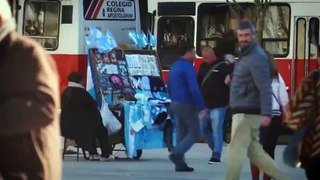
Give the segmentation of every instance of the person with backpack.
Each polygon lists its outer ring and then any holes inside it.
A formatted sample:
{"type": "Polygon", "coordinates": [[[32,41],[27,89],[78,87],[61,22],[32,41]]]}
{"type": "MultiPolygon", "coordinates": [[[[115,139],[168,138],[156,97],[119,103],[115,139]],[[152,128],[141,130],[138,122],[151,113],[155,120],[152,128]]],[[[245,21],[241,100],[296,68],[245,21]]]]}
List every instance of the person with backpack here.
{"type": "Polygon", "coordinates": [[[226,111],[229,103],[229,86],[225,82],[226,78],[231,74],[232,70],[228,64],[226,63],[224,59],[220,59],[216,54],[210,47],[206,47],[202,50],[203,62],[200,67],[198,75],[198,82],[200,86],[202,95],[204,99],[207,110],[204,118],[200,120],[201,131],[203,136],[205,137],[212,152],[211,158],[210,158],[208,163],[212,164],[216,162],[221,162],[221,157],[223,142],[223,127],[225,116],[226,111]]]}
{"type": "MultiPolygon", "coordinates": [[[[266,127],[260,127],[260,143],[262,144],[263,148],[273,160],[275,156],[274,154],[277,143],[278,138],[281,130],[281,126],[286,123],[286,112],[285,110],[289,100],[288,98],[288,94],[286,90],[286,86],[284,81],[278,70],[273,57],[269,52],[266,52],[269,60],[270,66],[270,75],[272,79],[272,116],[270,125],[266,127]]],[[[259,180],[259,169],[251,163],[251,168],[252,180],[259,180]]],[[[269,180],[272,178],[266,174],[263,175],[263,180],[269,180]]]]}

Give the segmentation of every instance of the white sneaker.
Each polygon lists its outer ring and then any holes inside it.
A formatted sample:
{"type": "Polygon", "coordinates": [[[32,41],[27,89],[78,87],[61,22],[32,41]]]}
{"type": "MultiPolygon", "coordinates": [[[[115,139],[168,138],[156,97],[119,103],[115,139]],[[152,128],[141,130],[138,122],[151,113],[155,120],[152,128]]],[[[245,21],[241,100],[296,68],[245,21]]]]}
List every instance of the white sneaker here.
{"type": "Polygon", "coordinates": [[[94,154],[96,155],[91,155],[89,156],[89,160],[93,161],[97,161],[101,158],[100,155],[94,154]]]}
{"type": "Polygon", "coordinates": [[[110,157],[105,158],[107,157],[102,157],[101,155],[100,160],[101,161],[111,161],[115,159],[115,156],[111,155],[108,156],[110,157]]]}

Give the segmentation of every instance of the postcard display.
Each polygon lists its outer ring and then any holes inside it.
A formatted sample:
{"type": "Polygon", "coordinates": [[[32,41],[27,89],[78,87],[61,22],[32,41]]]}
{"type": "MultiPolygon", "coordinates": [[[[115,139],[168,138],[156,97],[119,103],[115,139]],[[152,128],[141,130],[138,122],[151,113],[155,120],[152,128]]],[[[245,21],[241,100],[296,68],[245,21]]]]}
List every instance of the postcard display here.
{"type": "MultiPolygon", "coordinates": [[[[164,126],[167,121],[172,121],[169,115],[162,119],[157,115],[166,113],[170,101],[168,98],[161,74],[161,70],[157,58],[156,52],[152,50],[126,50],[126,51],[115,49],[108,53],[100,53],[95,49],[89,49],[89,61],[95,89],[96,99],[100,105],[102,99],[110,105],[123,105],[124,111],[124,136],[128,157],[135,157],[137,149],[147,149],[162,148],[167,147],[164,138],[164,126]]],[[[175,134],[175,130],[172,130],[172,134],[175,134]]]]}

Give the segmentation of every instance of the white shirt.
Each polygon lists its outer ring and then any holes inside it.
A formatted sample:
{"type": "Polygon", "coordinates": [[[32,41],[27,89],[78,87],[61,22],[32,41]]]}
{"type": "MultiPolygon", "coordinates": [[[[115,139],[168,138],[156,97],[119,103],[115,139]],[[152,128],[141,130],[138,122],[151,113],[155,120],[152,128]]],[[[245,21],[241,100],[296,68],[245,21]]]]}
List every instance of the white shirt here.
{"type": "Polygon", "coordinates": [[[272,90],[274,95],[272,95],[272,115],[280,115],[280,106],[285,106],[287,105],[289,101],[288,94],[287,92],[285,82],[279,72],[278,74],[278,78],[274,78],[272,82],[272,90]],[[277,97],[277,101],[276,99],[277,97]],[[278,104],[278,100],[279,102],[278,104]]]}

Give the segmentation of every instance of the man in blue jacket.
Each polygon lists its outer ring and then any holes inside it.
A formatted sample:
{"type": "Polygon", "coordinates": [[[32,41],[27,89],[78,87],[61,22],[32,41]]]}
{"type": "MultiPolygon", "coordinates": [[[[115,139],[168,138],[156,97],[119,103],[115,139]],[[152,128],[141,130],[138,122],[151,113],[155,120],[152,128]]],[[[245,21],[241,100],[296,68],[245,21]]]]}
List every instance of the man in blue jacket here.
{"type": "Polygon", "coordinates": [[[202,117],[205,113],[204,109],[205,107],[204,101],[201,94],[197,80],[196,72],[192,64],[195,58],[195,50],[193,46],[186,46],[181,48],[181,57],[177,59],[170,69],[169,76],[168,86],[168,90],[169,96],[172,100],[171,109],[174,115],[174,117],[177,123],[177,142],[176,146],[173,150],[169,157],[171,161],[175,164],[175,171],[191,171],[195,170],[187,165],[184,159],[184,155],[192,146],[196,141],[200,133],[199,116],[202,117]]]}
{"type": "Polygon", "coordinates": [[[237,34],[239,45],[239,60],[236,62],[231,83],[230,104],[233,114],[232,130],[231,141],[228,150],[229,161],[226,180],[236,180],[240,178],[241,168],[246,156],[248,156],[251,162],[264,172],[269,175],[274,179],[280,180],[285,179],[285,176],[278,170],[270,156],[264,152],[259,141],[259,126],[267,126],[270,124],[272,111],[272,94],[271,81],[267,56],[261,48],[255,41],[255,29],[253,24],[249,21],[239,22],[237,29],[237,34]]]}

